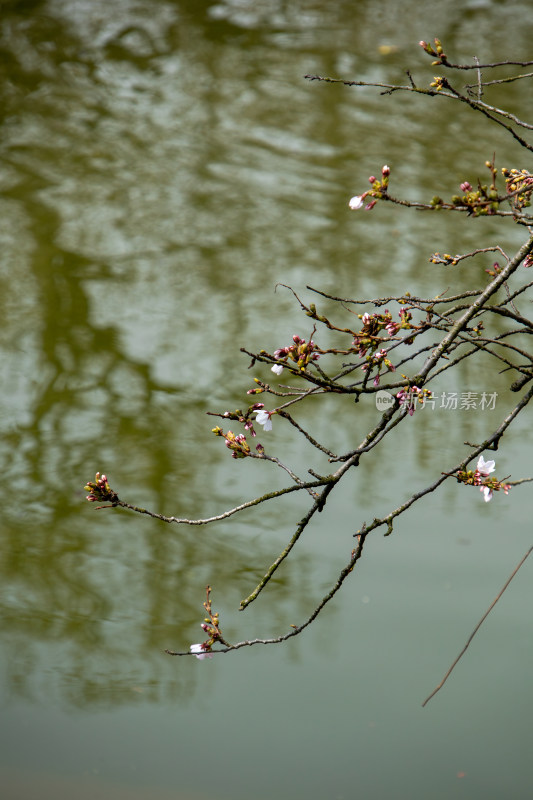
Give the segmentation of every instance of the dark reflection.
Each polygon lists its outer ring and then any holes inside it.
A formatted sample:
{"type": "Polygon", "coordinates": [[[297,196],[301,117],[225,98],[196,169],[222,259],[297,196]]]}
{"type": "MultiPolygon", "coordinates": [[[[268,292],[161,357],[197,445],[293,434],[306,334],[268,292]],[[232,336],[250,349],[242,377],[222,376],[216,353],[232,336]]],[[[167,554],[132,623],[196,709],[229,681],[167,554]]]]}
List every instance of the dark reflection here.
{"type": "MultiPolygon", "coordinates": [[[[206,411],[243,406],[253,376],[238,346],[277,348],[295,332],[309,333],[289,295],[271,290],[278,280],[302,289],[309,283],[351,297],[402,291],[415,278],[429,295],[452,282],[459,291],[466,279],[430,272],[418,245],[433,229],[428,218],[404,219],[387,211],[359,218],[346,214],[346,201],[386,159],[392,163],[400,185],[423,195],[434,179],[453,191],[464,167],[477,168],[476,120],[466,143],[456,134],[464,123],[433,107],[421,127],[418,104],[392,96],[384,107],[378,96],[305,84],[306,72],[399,79],[407,63],[424,64],[395,3],[196,2],[156,3],[7,2],[2,4],[0,81],[3,275],[1,348],[4,359],[1,444],[2,497],[0,626],[7,655],[7,691],[36,699],[50,690],[72,705],[108,705],[192,694],[190,670],[162,656],[164,647],[185,648],[199,637],[205,584],[211,582],[226,636],[274,635],[308,614],[343,561],[318,559],[302,546],[297,565],[282,569],[264,598],[254,626],[234,611],[281,549],[302,509],[300,498],[209,530],[176,528],[113,511],[96,511],[84,503],[81,488],[97,469],[107,471],[121,497],[168,514],[205,518],[282,480],[271,472],[241,468],[213,439],[206,411]],[[385,56],[376,48],[377,39],[395,46],[385,56]]],[[[473,53],[472,29],[489,59],[504,48],[497,24],[459,6],[453,16],[434,4],[438,34],[473,53]]],[[[444,218],[434,249],[457,250],[476,244],[480,227],[459,232],[444,218]]],[[[384,465],[370,458],[363,474],[354,479],[354,494],[363,508],[384,465]]],[[[346,442],[346,429],[329,434],[322,406],[313,412],[317,438],[332,436],[334,449],[346,442]]],[[[360,441],[369,420],[346,407],[349,435],[360,441]]],[[[432,460],[427,438],[395,445],[415,449],[421,466],[432,460]]],[[[472,438],[480,421],[460,417],[457,439],[472,438]]],[[[287,455],[304,470],[308,455],[294,447],[287,455]]],[[[361,524],[346,513],[347,538],[361,524]]],[[[518,52],[523,29],[517,27],[512,44],[518,52]]]]}

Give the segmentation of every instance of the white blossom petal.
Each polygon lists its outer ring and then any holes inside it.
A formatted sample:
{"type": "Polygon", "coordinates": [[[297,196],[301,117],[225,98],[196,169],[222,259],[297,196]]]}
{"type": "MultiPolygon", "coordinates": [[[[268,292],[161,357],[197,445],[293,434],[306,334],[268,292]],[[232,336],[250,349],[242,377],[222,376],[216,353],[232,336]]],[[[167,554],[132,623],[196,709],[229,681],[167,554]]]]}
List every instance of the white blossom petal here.
{"type": "Polygon", "coordinates": [[[485,502],[489,502],[493,496],[493,492],[491,488],[487,486],[483,486],[479,489],[483,492],[484,496],[484,500],[485,502]]]}
{"type": "Polygon", "coordinates": [[[351,210],[357,210],[361,208],[362,208],[364,202],[362,197],[360,196],[353,196],[350,200],[348,205],[351,210]]]}
{"type": "Polygon", "coordinates": [[[201,660],[204,659],[213,657],[213,653],[205,651],[201,643],[199,643],[190,645],[190,652],[195,654],[197,658],[201,660]]]}
{"type": "Polygon", "coordinates": [[[268,411],[264,410],[260,410],[256,412],[256,422],[264,427],[264,431],[268,431],[272,430],[272,423],[270,415],[268,411]]]}
{"type": "Polygon", "coordinates": [[[275,374],[279,376],[283,372],[284,366],[281,364],[276,364],[271,367],[271,371],[275,373],[275,374]]]}
{"type": "Polygon", "coordinates": [[[482,455],[479,458],[477,465],[477,471],[482,475],[487,476],[495,470],[495,461],[493,460],[485,461],[482,455]]]}

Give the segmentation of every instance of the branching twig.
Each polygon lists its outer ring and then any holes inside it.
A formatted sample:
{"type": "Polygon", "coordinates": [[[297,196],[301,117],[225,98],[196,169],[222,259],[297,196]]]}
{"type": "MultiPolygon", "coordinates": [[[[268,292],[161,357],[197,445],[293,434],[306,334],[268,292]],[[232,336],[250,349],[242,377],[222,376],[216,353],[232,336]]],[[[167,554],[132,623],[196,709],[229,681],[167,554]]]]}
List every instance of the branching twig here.
{"type": "MultiPolygon", "coordinates": [[[[450,287],[431,299],[409,294],[364,300],[342,298],[308,286],[317,295],[340,304],[350,315],[348,327],[336,322],[302,300],[292,287],[285,285],[313,325],[308,341],[295,334],[291,343],[271,353],[241,348],[251,359],[250,368],[257,363],[269,366],[278,376],[286,368],[292,385],[280,384],[275,388],[258,377],[248,395],[266,394],[281,399],[276,407],[266,410],[262,402],[251,404],[246,412],[207,413],[243,424],[245,433],[224,432],[219,426],[212,431],[223,438],[233,457],[273,462],[290,476],[294,485],[266,494],[205,519],[169,517],[121,501],[100,472],[87,486],[88,500],[138,512],[165,522],[198,526],[225,519],[264,502],[295,491],[308,492],[311,505],[292,529],[292,536],[251,593],[241,601],[240,610],[256,600],[340,482],[399,425],[407,422],[414,412],[413,395],[420,403],[432,395],[425,387],[444,372],[479,354],[489,354],[501,373],[517,371],[520,377],[509,388],[524,394],[483,442],[465,444],[462,461],[407,497],[395,510],[364,524],[356,534],[357,545],[332,586],[304,622],[279,637],[245,640],[231,645],[222,637],[218,615],[211,611],[210,586],[204,606],[208,615],[201,627],[208,632],[208,639],[185,653],[167,650],[170,655],[192,655],[203,658],[253,645],[281,643],[305,630],[337,593],[362,556],[365,540],[372,531],[385,527],[385,535],[392,533],[395,520],[450,478],[482,490],[485,501],[494,494],[533,480],[525,477],[508,483],[491,476],[495,462],[484,460],[483,451],[497,450],[504,433],[533,398],[533,386],[526,390],[527,384],[533,380],[533,357],[524,344],[533,333],[533,322],[516,308],[513,301],[533,285],[533,281],[512,290],[508,284],[520,266],[533,266],[533,216],[525,212],[533,197],[533,175],[528,170],[504,169],[505,193],[498,191],[495,157],[485,163],[491,174],[490,188],[478,179],[476,190],[465,180],[459,194],[446,203],[436,195],[430,203],[411,201],[389,194],[390,167],[383,166],[380,179],[370,178],[371,189],[350,199],[350,209],[371,209],[381,200],[408,209],[456,211],[475,217],[483,215],[511,220],[528,229],[528,241],[510,258],[499,244],[460,255],[434,254],[429,261],[453,269],[461,262],[476,255],[498,252],[506,263],[486,270],[492,277],[486,286],[449,295],[450,287]],[[294,409],[312,396],[318,399],[336,394],[352,396],[358,403],[363,397],[375,399],[381,414],[356,448],[351,441],[339,455],[310,435],[304,423],[295,419],[294,409]],[[273,415],[285,421],[334,466],[332,474],[322,475],[306,464],[307,472],[317,480],[305,481],[277,457],[266,453],[262,444],[253,450],[246,438],[256,422],[269,431],[273,415]],[[324,336],[349,337],[343,346],[321,347],[313,340],[318,327],[324,336]],[[377,392],[387,391],[385,412],[377,392]],[[496,321],[508,330],[490,330],[496,321]],[[507,297],[493,301],[500,288],[507,297]],[[374,311],[394,303],[393,311],[374,311]],[[363,306],[371,307],[373,312],[357,313],[363,306]],[[475,471],[467,466],[479,456],[475,471]],[[506,202],[511,210],[501,209],[506,202]]],[[[407,85],[346,80],[307,75],[306,79],[359,87],[376,87],[384,94],[406,91],[429,97],[439,96],[463,104],[501,127],[528,152],[533,148],[512,126],[533,130],[533,126],[507,111],[482,101],[484,89],[492,84],[532,77],[533,73],[486,82],[481,71],[501,66],[529,65],[533,62],[505,61],[482,65],[476,56],[470,65],[452,64],[437,38],[434,46],[420,43],[435,65],[451,70],[477,70],[477,82],[466,87],[466,95],[452,86],[446,77],[436,76],[428,88],[418,85],[410,71],[407,85]]],[[[467,643],[442,680],[423,705],[442,687],[489,613],[533,549],[526,554],[470,636],[467,643]]]]}

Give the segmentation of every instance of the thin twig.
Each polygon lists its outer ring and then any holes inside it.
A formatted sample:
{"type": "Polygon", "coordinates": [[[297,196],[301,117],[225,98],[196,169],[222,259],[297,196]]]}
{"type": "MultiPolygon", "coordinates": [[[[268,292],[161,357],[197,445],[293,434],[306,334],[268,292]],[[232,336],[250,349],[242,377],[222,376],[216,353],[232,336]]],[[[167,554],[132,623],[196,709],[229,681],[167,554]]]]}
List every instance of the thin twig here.
{"type": "Polygon", "coordinates": [[[477,66],[477,75],[478,79],[477,84],[477,99],[480,103],[483,95],[482,82],[482,74],[481,69],[479,65],[479,59],[476,57],[473,58],[477,66]]]}
{"type": "Polygon", "coordinates": [[[503,66],[532,66],[533,61],[517,61],[509,60],[484,64],[479,64],[478,59],[473,65],[467,64],[469,65],[453,64],[446,59],[441,62],[441,66],[457,70],[488,69],[503,66]]]}
{"type": "Polygon", "coordinates": [[[422,704],[423,708],[442,687],[459,661],[465,653],[480,627],[503,594],[519,570],[533,550],[533,545],[523,557],[510,576],[501,590],[482,617],[470,635],[464,647],[452,664],[441,681],[425,700],[422,704]]]}
{"type": "Polygon", "coordinates": [[[252,507],[268,500],[276,498],[295,491],[313,489],[324,485],[324,481],[320,480],[291,486],[269,492],[250,501],[245,502],[218,515],[202,519],[196,519],[180,518],[173,516],[167,516],[149,510],[145,508],[136,506],[120,500],[113,505],[103,506],[107,508],[120,507],[169,523],[184,524],[194,526],[199,526],[206,525],[213,522],[223,520],[239,512],[252,507]]]}

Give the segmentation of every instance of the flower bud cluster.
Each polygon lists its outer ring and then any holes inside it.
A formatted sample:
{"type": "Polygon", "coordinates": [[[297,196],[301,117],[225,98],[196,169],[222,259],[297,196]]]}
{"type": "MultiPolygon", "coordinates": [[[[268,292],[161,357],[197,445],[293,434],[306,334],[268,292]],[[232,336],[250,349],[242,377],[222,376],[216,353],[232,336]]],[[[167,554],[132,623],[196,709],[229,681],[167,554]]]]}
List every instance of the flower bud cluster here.
{"type": "MultiPolygon", "coordinates": [[[[249,407],[245,414],[241,409],[238,409],[233,412],[228,411],[224,412],[223,417],[227,419],[235,420],[244,425],[245,430],[249,432],[253,437],[257,436],[253,426],[253,422],[250,415],[258,410],[264,408],[264,403],[258,402],[249,406],[249,407]]],[[[248,392],[248,394],[264,390],[252,390],[248,392]]],[[[214,433],[217,429],[213,429],[214,433]]]]}
{"type": "Polygon", "coordinates": [[[437,65],[443,63],[447,63],[447,57],[443,50],[441,41],[436,37],[434,40],[435,47],[423,40],[420,41],[419,44],[422,48],[427,53],[434,58],[439,59],[431,63],[434,65],[437,65]]]}
{"type": "Polygon", "coordinates": [[[493,492],[502,490],[506,496],[511,488],[511,485],[494,477],[489,477],[495,468],[495,460],[485,461],[481,454],[477,463],[475,470],[465,470],[456,472],[456,477],[458,482],[478,487],[483,494],[485,502],[490,501],[493,495],[493,492]]]}
{"type": "Polygon", "coordinates": [[[377,373],[373,380],[373,385],[378,386],[380,381],[381,373],[385,367],[390,372],[395,372],[395,367],[387,356],[387,350],[381,349],[380,351],[374,354],[370,354],[366,356],[366,363],[361,367],[364,372],[370,372],[377,366],[377,373]]]}
{"type": "Polygon", "coordinates": [[[435,252],[429,259],[430,263],[437,264],[442,264],[448,266],[456,266],[459,261],[460,256],[453,256],[447,253],[441,254],[439,252],[435,252]]]}
{"type": "Polygon", "coordinates": [[[503,267],[500,266],[498,262],[494,262],[491,269],[490,267],[485,269],[485,273],[486,271],[491,277],[495,277],[502,271],[503,267]]]}
{"type": "Polygon", "coordinates": [[[251,455],[250,447],[244,434],[234,434],[231,430],[226,433],[218,426],[212,429],[212,431],[216,436],[221,436],[225,439],[226,445],[232,452],[232,457],[236,459],[239,458],[244,458],[251,455]]]}
{"type": "Polygon", "coordinates": [[[492,176],[492,180],[490,185],[482,185],[478,181],[478,188],[474,189],[468,180],[460,184],[462,195],[454,195],[451,199],[453,206],[457,208],[464,208],[468,209],[468,213],[474,216],[489,215],[494,214],[499,208],[498,192],[495,185],[495,171],[492,162],[486,162],[486,166],[491,170],[492,176]]]}
{"type": "Polygon", "coordinates": [[[221,633],[218,628],[219,620],[218,614],[214,614],[212,622],[209,618],[205,618],[204,622],[201,623],[201,627],[211,640],[211,644],[220,639],[221,633]]]}
{"type": "Polygon", "coordinates": [[[88,502],[107,502],[113,505],[117,505],[119,501],[118,495],[111,489],[106,475],[101,475],[97,471],[94,482],[88,482],[84,489],[89,493],[86,498],[88,502]]]}
{"type": "Polygon", "coordinates": [[[503,167],[502,172],[506,182],[506,190],[508,194],[518,192],[512,200],[513,205],[516,210],[530,206],[531,202],[531,195],[533,191],[533,175],[525,169],[521,170],[513,169],[509,170],[503,167]]]}
{"type": "Polygon", "coordinates": [[[379,335],[381,331],[385,330],[389,337],[393,337],[398,333],[400,329],[412,329],[417,328],[409,322],[412,318],[411,312],[403,308],[399,311],[400,323],[393,321],[391,312],[387,308],[383,313],[365,314],[359,316],[363,324],[361,331],[355,334],[352,344],[360,357],[365,357],[369,349],[371,354],[375,352],[383,341],[379,335]]]}
{"type": "Polygon", "coordinates": [[[396,396],[399,401],[400,407],[406,405],[410,416],[414,414],[417,402],[423,404],[428,400],[432,398],[432,392],[427,389],[421,389],[415,385],[402,388],[396,395],[396,396]]]}
{"type": "Polygon", "coordinates": [[[227,645],[227,643],[224,639],[220,628],[219,617],[219,613],[212,613],[210,596],[211,586],[206,586],[207,598],[203,605],[207,613],[207,615],[201,625],[202,630],[206,633],[208,638],[204,642],[191,645],[190,652],[194,653],[199,660],[203,659],[213,657],[212,649],[213,645],[217,642],[227,645]]]}
{"type": "MultiPolygon", "coordinates": [[[[430,83],[430,87],[435,88],[437,92],[443,90],[441,89],[447,88],[448,84],[445,78],[441,76],[434,76],[434,80],[430,83]]],[[[439,61],[435,63],[440,63],[439,61]]]]}
{"type": "Polygon", "coordinates": [[[372,188],[361,195],[352,196],[348,204],[351,210],[360,210],[364,205],[367,197],[372,198],[365,206],[365,210],[371,210],[376,204],[378,199],[382,198],[387,194],[390,174],[391,170],[387,164],[382,167],[382,176],[380,181],[374,175],[370,176],[368,180],[372,188]]]}
{"type": "Polygon", "coordinates": [[[281,362],[281,365],[288,365],[288,361],[292,361],[300,371],[304,371],[310,362],[318,360],[321,354],[320,350],[311,338],[308,342],[297,335],[293,335],[293,344],[286,347],[277,349],[273,354],[274,358],[281,362]]]}
{"type": "Polygon", "coordinates": [[[254,377],[254,381],[257,385],[257,387],[247,390],[247,394],[250,395],[259,394],[264,392],[268,389],[268,384],[266,384],[259,379],[254,377]]]}

